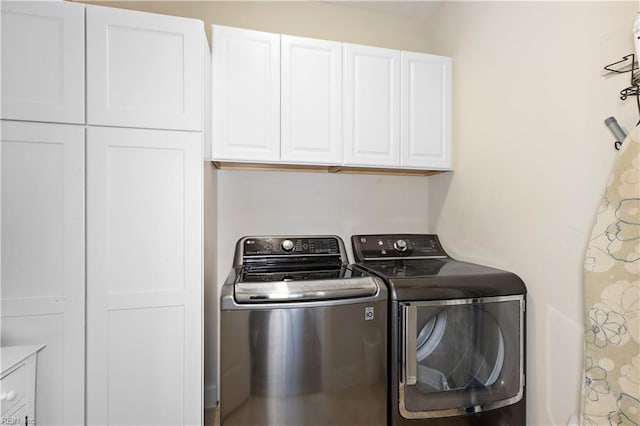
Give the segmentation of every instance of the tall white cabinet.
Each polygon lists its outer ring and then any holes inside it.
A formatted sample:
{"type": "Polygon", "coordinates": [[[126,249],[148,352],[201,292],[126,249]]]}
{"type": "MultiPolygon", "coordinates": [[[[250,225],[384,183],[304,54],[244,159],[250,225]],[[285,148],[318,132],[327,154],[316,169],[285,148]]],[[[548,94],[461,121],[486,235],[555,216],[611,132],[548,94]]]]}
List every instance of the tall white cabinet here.
{"type": "Polygon", "coordinates": [[[87,122],[87,381],[87,421],[91,424],[201,424],[202,418],[202,120],[204,65],[203,50],[204,34],[202,21],[99,7],[87,6],[87,122]]]}
{"type": "Polygon", "coordinates": [[[47,344],[39,355],[36,407],[37,424],[58,425],[172,424],[193,425],[202,424],[202,151],[204,66],[210,61],[202,21],[69,3],[2,3],[2,105],[2,345],[47,344]],[[40,50],[24,52],[24,36],[28,45],[40,50]],[[81,91],[65,92],[77,82],[81,91]],[[20,67],[32,67],[21,75],[20,67]],[[86,58],[84,41],[86,24],[86,58]]]}
{"type": "Polygon", "coordinates": [[[39,363],[36,393],[36,421],[40,424],[62,425],[84,423],[85,357],[85,247],[84,120],[84,9],[82,5],[63,2],[1,2],[2,51],[1,172],[1,265],[1,317],[0,343],[4,346],[47,344],[38,355],[39,363]]]}

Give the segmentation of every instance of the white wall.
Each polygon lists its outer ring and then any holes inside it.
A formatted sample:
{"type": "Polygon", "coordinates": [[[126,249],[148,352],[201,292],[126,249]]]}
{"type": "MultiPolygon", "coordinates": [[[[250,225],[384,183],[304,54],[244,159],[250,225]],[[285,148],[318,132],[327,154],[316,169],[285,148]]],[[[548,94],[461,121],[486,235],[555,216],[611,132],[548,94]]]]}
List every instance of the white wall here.
{"type": "Polygon", "coordinates": [[[343,238],[348,251],[351,255],[350,235],[362,233],[400,232],[427,232],[427,177],[308,173],[241,171],[218,171],[218,281],[221,286],[232,265],[235,242],[246,235],[313,234],[336,234],[343,238]]]}
{"type": "Polygon", "coordinates": [[[631,29],[639,3],[619,2],[446,2],[432,20],[432,39],[437,53],[454,57],[454,145],[455,173],[429,177],[429,225],[431,231],[439,233],[447,248],[458,257],[504,268],[518,273],[528,285],[528,375],[527,388],[529,425],[565,425],[569,415],[578,412],[580,386],[582,379],[582,263],[592,224],[614,157],[613,138],[602,121],[612,114],[630,130],[638,119],[632,100],[621,102],[616,94],[629,83],[629,75],[601,78],[601,64],[611,50],[632,52],[631,29]]]}
{"type": "Polygon", "coordinates": [[[171,15],[189,17],[204,20],[206,32],[210,35],[210,25],[215,24],[300,36],[331,40],[428,53],[430,49],[430,38],[424,37],[425,29],[424,21],[417,18],[345,6],[319,1],[195,1],[156,1],[80,0],[84,2],[171,15]]]}

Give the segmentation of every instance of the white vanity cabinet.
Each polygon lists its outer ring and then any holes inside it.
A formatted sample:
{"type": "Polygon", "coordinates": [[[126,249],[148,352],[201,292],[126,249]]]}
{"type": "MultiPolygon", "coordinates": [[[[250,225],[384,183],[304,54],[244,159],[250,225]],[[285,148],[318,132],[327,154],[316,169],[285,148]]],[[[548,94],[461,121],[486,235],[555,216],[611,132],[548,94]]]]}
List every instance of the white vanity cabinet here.
{"type": "Polygon", "coordinates": [[[87,74],[87,124],[94,125],[202,131],[203,64],[202,45],[203,22],[198,20],[97,6],[86,6],[87,74]]]}
{"type": "Polygon", "coordinates": [[[0,348],[0,358],[2,362],[2,372],[0,378],[0,400],[1,404],[0,415],[3,424],[10,424],[27,426],[36,424],[35,392],[37,368],[37,353],[43,349],[45,345],[13,346],[0,348]]]}
{"type": "Polygon", "coordinates": [[[400,151],[400,51],[360,45],[344,44],[344,165],[387,166],[393,167],[399,165],[400,151]]]}
{"type": "Polygon", "coordinates": [[[443,169],[451,169],[451,58],[440,56],[409,52],[401,52],[401,100],[400,115],[401,119],[400,134],[401,143],[400,148],[401,156],[400,165],[404,167],[443,169]]]}
{"type": "Polygon", "coordinates": [[[1,51],[2,119],[22,120],[81,124],[85,121],[84,98],[84,5],[67,2],[1,1],[1,17],[2,45],[1,51]]]}
{"type": "Polygon", "coordinates": [[[85,236],[84,217],[85,201],[84,128],[80,126],[43,123],[2,121],[1,126],[2,237],[1,346],[47,344],[46,348],[40,353],[40,378],[37,389],[39,424],[56,425],[72,425],[84,423],[85,273],[85,236]]]}
{"type": "Polygon", "coordinates": [[[212,141],[212,155],[215,160],[240,161],[258,161],[271,162],[280,160],[280,35],[276,34],[214,25],[212,29],[212,141]]]}

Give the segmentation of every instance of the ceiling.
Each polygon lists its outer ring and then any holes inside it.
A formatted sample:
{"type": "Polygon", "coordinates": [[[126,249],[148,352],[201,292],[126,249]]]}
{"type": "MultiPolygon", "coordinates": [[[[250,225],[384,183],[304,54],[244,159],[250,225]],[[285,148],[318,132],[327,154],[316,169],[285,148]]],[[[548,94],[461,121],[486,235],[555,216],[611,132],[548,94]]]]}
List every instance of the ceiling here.
{"type": "Polygon", "coordinates": [[[372,10],[380,12],[394,14],[422,19],[429,19],[438,9],[442,5],[443,1],[328,1],[327,3],[344,6],[372,10]]]}

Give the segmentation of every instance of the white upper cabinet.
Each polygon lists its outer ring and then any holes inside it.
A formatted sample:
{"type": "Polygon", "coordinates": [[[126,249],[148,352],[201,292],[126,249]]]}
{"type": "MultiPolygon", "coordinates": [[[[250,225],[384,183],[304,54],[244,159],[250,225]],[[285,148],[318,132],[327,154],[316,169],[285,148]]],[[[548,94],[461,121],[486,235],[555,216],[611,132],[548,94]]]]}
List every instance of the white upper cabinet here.
{"type": "Polygon", "coordinates": [[[281,35],[281,93],[282,97],[281,112],[281,160],[285,162],[323,164],[340,164],[342,155],[342,43],[281,35]]]}
{"type": "Polygon", "coordinates": [[[451,169],[451,58],[410,52],[401,52],[401,142],[401,166],[419,168],[451,169]]]}
{"type": "Polygon", "coordinates": [[[399,166],[400,112],[400,51],[359,45],[344,44],[344,165],[399,166]]]}
{"type": "Polygon", "coordinates": [[[198,20],[95,6],[86,6],[87,72],[87,123],[93,125],[190,130],[202,130],[203,67],[202,42],[203,23],[198,20]]]}
{"type": "Polygon", "coordinates": [[[212,26],[212,159],[216,161],[350,166],[428,170],[447,170],[451,168],[451,58],[352,44],[283,35],[219,26],[212,26]]]}
{"type": "Polygon", "coordinates": [[[219,26],[212,26],[212,132],[213,136],[212,155],[215,160],[256,161],[277,161],[280,157],[280,35],[276,34],[219,26]]]}
{"type": "Polygon", "coordinates": [[[83,124],[84,120],[84,6],[67,2],[8,2],[2,1],[0,6],[2,11],[1,27],[2,39],[1,59],[2,65],[2,119],[8,119],[83,124]]]}

